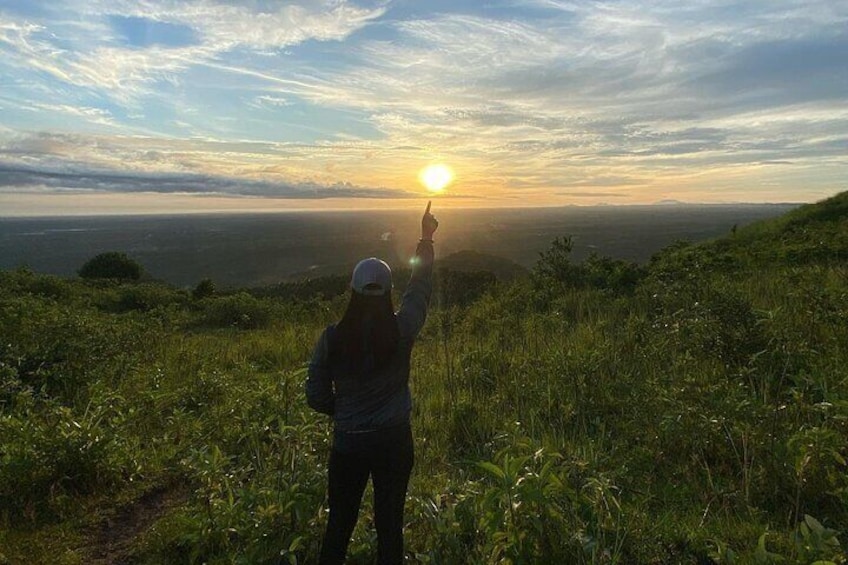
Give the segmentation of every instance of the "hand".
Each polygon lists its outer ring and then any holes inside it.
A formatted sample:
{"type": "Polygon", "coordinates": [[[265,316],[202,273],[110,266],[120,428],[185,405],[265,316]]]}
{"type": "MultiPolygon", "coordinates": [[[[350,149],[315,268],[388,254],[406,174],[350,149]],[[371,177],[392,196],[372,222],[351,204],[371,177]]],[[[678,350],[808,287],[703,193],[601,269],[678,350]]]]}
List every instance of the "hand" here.
{"type": "Polygon", "coordinates": [[[436,230],[439,224],[435,217],[430,213],[431,205],[431,201],[428,201],[427,207],[423,216],[421,226],[422,240],[432,240],[433,234],[436,230]]]}

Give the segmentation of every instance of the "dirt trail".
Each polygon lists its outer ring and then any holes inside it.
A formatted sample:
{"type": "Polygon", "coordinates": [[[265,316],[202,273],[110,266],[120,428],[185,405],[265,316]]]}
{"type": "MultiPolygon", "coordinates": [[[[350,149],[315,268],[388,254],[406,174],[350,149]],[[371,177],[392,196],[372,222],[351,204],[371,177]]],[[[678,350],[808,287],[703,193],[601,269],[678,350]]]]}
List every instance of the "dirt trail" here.
{"type": "Polygon", "coordinates": [[[94,565],[118,565],[132,562],[131,552],[135,539],[147,530],[166,513],[186,500],[187,493],[184,487],[170,485],[159,487],[147,492],[135,501],[118,509],[112,514],[102,520],[92,533],[89,546],[85,550],[87,554],[87,563],[94,565]]]}

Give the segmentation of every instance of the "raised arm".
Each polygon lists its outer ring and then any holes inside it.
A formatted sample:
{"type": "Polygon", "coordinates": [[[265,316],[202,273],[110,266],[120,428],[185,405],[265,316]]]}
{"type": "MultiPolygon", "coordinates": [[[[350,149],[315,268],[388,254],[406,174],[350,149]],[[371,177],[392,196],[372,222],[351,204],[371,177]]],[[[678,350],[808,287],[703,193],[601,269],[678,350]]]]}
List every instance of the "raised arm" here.
{"type": "Polygon", "coordinates": [[[414,338],[423,326],[432,291],[432,274],[434,257],[433,240],[433,235],[438,226],[438,222],[430,212],[431,206],[431,200],[427,206],[422,221],[421,239],[417,247],[410,280],[402,299],[401,307],[397,315],[400,333],[404,337],[414,338]]]}

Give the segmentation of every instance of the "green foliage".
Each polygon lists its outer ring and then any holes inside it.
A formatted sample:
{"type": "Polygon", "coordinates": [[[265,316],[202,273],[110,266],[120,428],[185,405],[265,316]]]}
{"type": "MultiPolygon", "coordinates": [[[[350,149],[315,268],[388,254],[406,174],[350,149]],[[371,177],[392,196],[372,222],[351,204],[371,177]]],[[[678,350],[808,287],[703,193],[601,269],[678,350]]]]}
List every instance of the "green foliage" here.
{"type": "Polygon", "coordinates": [[[602,257],[593,252],[583,263],[583,267],[585,274],[586,286],[612,292],[616,294],[629,294],[633,292],[646,272],[635,263],[612,259],[608,257],[602,257]]]}
{"type": "Polygon", "coordinates": [[[117,252],[105,252],[97,255],[85,263],[78,271],[79,276],[85,279],[115,279],[119,280],[132,281],[140,279],[142,274],[142,269],[140,265],[123,253],[117,252]]]}
{"type": "Polygon", "coordinates": [[[122,378],[126,374],[128,362],[145,353],[138,347],[147,340],[156,340],[159,330],[157,324],[141,325],[137,320],[130,318],[116,319],[96,312],[63,306],[42,298],[25,296],[0,301],[0,373],[5,375],[5,394],[0,393],[0,401],[11,402],[17,392],[26,391],[47,396],[68,404],[87,397],[87,391],[95,377],[108,382],[122,378]]]}
{"type": "Polygon", "coordinates": [[[540,296],[547,300],[561,293],[566,289],[596,289],[612,294],[632,294],[641,280],[645,275],[645,271],[635,263],[600,256],[593,252],[580,264],[572,263],[570,259],[573,243],[569,236],[554,239],[549,249],[540,253],[540,257],[533,269],[531,276],[535,287],[540,296]]]}
{"type": "Polygon", "coordinates": [[[293,282],[283,282],[273,286],[251,289],[250,294],[262,298],[272,297],[290,300],[294,299],[304,301],[315,299],[329,300],[349,292],[350,276],[334,275],[293,282]]]}
{"type": "Polygon", "coordinates": [[[477,300],[485,293],[489,291],[498,283],[493,273],[483,271],[477,272],[457,271],[444,268],[440,268],[435,275],[435,284],[434,293],[441,306],[445,307],[452,306],[466,306],[477,300]]]}
{"type": "Polygon", "coordinates": [[[43,404],[24,401],[26,406],[18,406],[17,415],[0,416],[0,434],[4,439],[3,450],[0,456],[0,508],[4,509],[0,515],[3,522],[22,520],[33,522],[65,513],[73,502],[72,497],[109,486],[132,466],[124,458],[132,456],[121,449],[120,440],[103,430],[101,420],[109,417],[109,407],[97,406],[77,417],[68,407],[56,406],[48,402],[43,404]]]}
{"type": "Polygon", "coordinates": [[[207,278],[200,281],[197,285],[192,291],[192,298],[195,300],[200,300],[211,297],[215,294],[215,286],[212,280],[207,278]]]}
{"type": "Polygon", "coordinates": [[[240,292],[236,294],[207,299],[201,302],[202,313],[201,318],[201,323],[210,327],[233,327],[241,329],[253,329],[267,327],[274,315],[271,307],[267,301],[256,298],[245,292],[240,292]]]}
{"type": "Polygon", "coordinates": [[[436,268],[453,271],[473,273],[487,272],[493,274],[498,281],[510,282],[527,276],[527,270],[518,264],[504,258],[470,250],[465,250],[438,257],[436,261],[436,268]]]}
{"type": "Polygon", "coordinates": [[[800,561],[810,563],[833,563],[837,561],[844,561],[845,557],[841,550],[841,546],[837,537],[838,532],[832,529],[824,527],[820,522],[811,516],[805,515],[803,520],[799,525],[795,538],[796,548],[800,561]]]}
{"type": "Polygon", "coordinates": [[[139,283],[141,284],[125,285],[119,289],[119,296],[116,306],[117,310],[122,312],[135,310],[142,311],[147,311],[170,306],[183,306],[187,300],[186,292],[176,290],[169,286],[158,283],[139,283]]]}
{"type": "MultiPolygon", "coordinates": [[[[571,240],[559,238],[540,258],[531,281],[494,282],[490,275],[438,271],[432,310],[411,359],[416,460],[406,510],[408,559],[424,563],[846,563],[841,537],[848,522],[848,323],[848,272],[842,252],[843,198],[756,226],[739,228],[733,237],[700,245],[678,243],[659,254],[644,268],[593,255],[581,264],[570,263],[571,240]]],[[[119,549],[114,562],[163,563],[314,563],[326,522],[326,464],[331,438],[329,420],[308,411],[303,396],[304,364],[320,331],[344,309],[346,278],[262,291],[211,294],[191,301],[187,293],[161,285],[65,280],[19,270],[0,273],[0,550],[7,560],[37,563],[96,561],[105,546],[119,549]],[[150,518],[124,539],[110,517],[124,507],[150,518]],[[149,505],[144,492],[176,493],[173,505],[149,505]],[[102,541],[102,531],[119,538],[102,541]]],[[[348,554],[352,563],[376,560],[371,497],[367,494],[348,554]]]]}
{"type": "Polygon", "coordinates": [[[450,420],[447,424],[448,445],[452,453],[463,456],[474,455],[491,441],[494,431],[491,426],[487,426],[487,421],[481,418],[480,411],[476,405],[468,402],[461,402],[450,411],[450,420]]]}
{"type": "Polygon", "coordinates": [[[537,288],[548,288],[552,285],[573,288],[581,288],[585,281],[583,270],[577,265],[573,264],[570,259],[570,255],[573,248],[573,243],[571,237],[559,237],[552,241],[550,248],[540,253],[540,257],[533,269],[531,275],[533,282],[537,288]]]}
{"type": "Polygon", "coordinates": [[[481,528],[492,545],[484,551],[496,562],[507,560],[511,562],[566,561],[578,563],[620,562],[625,532],[617,488],[605,477],[581,478],[572,472],[561,454],[540,449],[531,455],[511,456],[515,448],[511,448],[498,455],[495,462],[483,461],[477,465],[490,480],[490,486],[481,494],[479,510],[481,528]]]}
{"type": "Polygon", "coordinates": [[[848,192],[844,192],[824,201],[803,206],[778,218],[753,224],[736,230],[733,236],[686,249],[672,247],[658,254],[664,261],[679,262],[698,262],[710,271],[721,270],[737,270],[743,267],[750,269],[769,267],[778,264],[787,266],[838,265],[848,260],[848,192]]]}

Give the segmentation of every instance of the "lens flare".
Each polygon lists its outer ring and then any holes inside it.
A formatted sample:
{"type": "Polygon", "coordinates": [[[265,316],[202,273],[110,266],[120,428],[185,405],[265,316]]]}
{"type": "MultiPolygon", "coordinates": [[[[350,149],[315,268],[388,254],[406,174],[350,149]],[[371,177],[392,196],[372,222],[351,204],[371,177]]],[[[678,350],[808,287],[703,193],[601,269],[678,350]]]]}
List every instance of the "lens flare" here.
{"type": "Polygon", "coordinates": [[[430,192],[441,192],[450,184],[454,177],[453,171],[447,166],[443,164],[431,164],[421,170],[419,174],[419,180],[430,192]]]}

